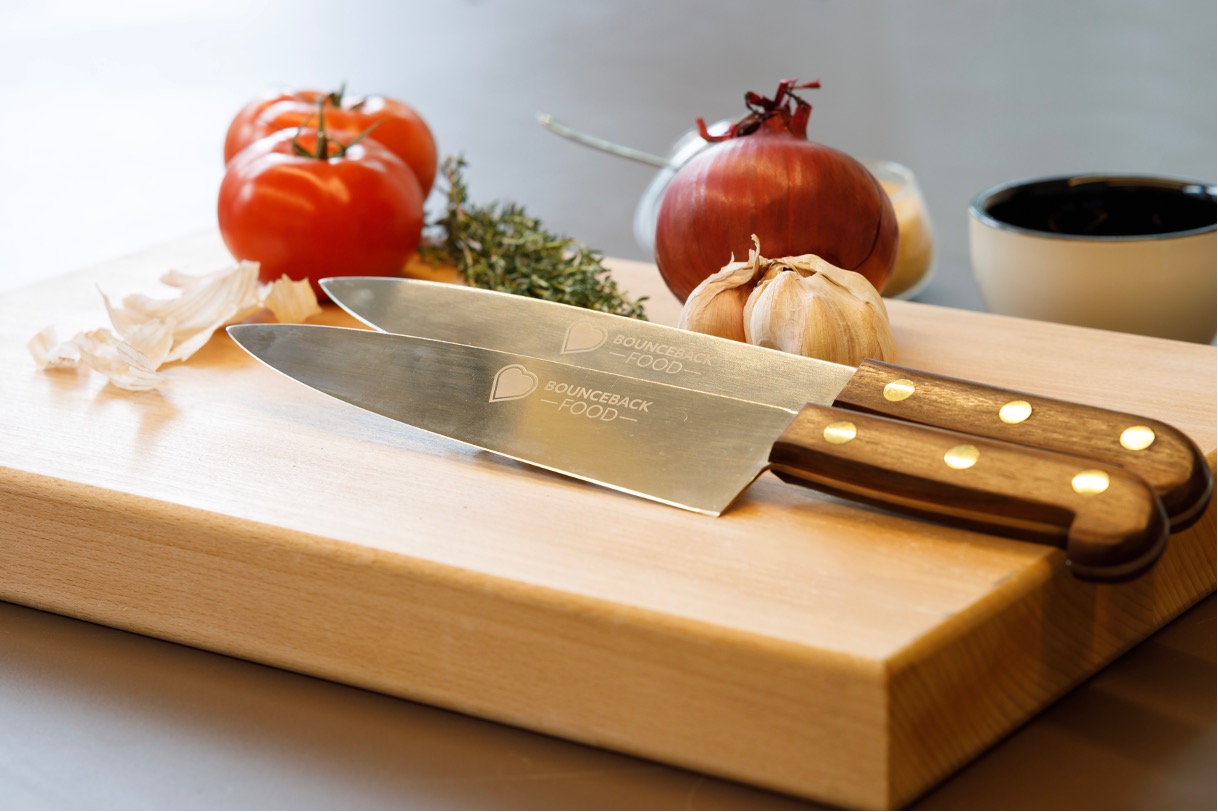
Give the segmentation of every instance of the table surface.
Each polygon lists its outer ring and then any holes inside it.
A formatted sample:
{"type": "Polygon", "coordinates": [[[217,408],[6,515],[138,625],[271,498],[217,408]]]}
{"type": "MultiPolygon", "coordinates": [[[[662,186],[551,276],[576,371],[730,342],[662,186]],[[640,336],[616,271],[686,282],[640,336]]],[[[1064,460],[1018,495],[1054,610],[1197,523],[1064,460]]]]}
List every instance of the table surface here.
{"type": "MultiPolygon", "coordinates": [[[[980,309],[968,271],[963,212],[972,193],[1015,176],[1113,168],[1213,178],[1214,8],[1211,3],[954,3],[774,4],[761,15],[737,5],[562,4],[540,1],[504,5],[454,4],[425,19],[436,31],[465,31],[460,60],[442,35],[402,48],[399,34],[417,25],[421,6],[366,3],[368,24],[339,20],[342,45],[299,4],[251,16],[224,3],[176,4],[179,10],[66,8],[17,3],[0,8],[0,66],[60,160],[48,185],[39,161],[15,164],[0,206],[0,291],[211,226],[220,137],[235,106],[274,82],[327,85],[345,78],[355,90],[388,92],[414,99],[432,121],[445,152],[467,152],[475,196],[523,200],[556,228],[616,255],[646,259],[629,233],[633,206],[653,172],[556,141],[534,125],[533,114],[545,111],[618,141],[660,153],[698,116],[731,115],[741,91],[791,73],[825,81],[813,118],[820,138],[860,154],[898,159],[917,170],[939,235],[939,266],[924,301],[980,309]],[[732,57],[737,30],[762,27],[775,46],[732,57]],[[797,40],[819,58],[793,66],[785,56],[797,40]],[[296,37],[278,38],[291,13],[296,37]],[[74,222],[73,239],[63,238],[62,222],[74,222]]],[[[0,602],[0,808],[808,808],[807,803],[377,694],[0,602]]],[[[1215,808],[1215,600],[1212,596],[1085,683],[916,803],[915,808],[1215,808]]]]}
{"type": "MultiPolygon", "coordinates": [[[[0,807],[13,809],[68,808],[227,808],[756,809],[816,808],[798,800],[345,686],[6,603],[0,603],[0,719],[0,807]]],[[[1215,602],[1213,595],[1055,704],[912,806],[921,809],[1215,808],[1215,602]]]]}

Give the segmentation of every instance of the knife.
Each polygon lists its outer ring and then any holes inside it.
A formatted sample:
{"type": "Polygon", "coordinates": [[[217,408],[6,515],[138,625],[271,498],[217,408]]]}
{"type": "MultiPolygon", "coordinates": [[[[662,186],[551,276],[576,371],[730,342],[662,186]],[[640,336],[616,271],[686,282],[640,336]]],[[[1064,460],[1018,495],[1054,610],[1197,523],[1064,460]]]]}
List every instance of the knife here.
{"type": "Polygon", "coordinates": [[[1161,503],[1147,483],[1127,470],[1081,458],[815,404],[789,409],[505,352],[423,338],[320,325],[250,324],[228,327],[229,335],[250,354],[287,376],[335,398],[417,428],[563,474],[716,517],[761,473],[769,468],[786,481],[901,512],[1065,548],[1071,570],[1082,579],[1110,581],[1133,577],[1152,565],[1164,548],[1169,527],[1161,503]]]}
{"type": "Polygon", "coordinates": [[[855,368],[665,326],[543,300],[449,284],[387,277],[336,277],[320,282],[331,298],[354,317],[376,329],[495,349],[792,409],[810,402],[840,407],[1093,459],[1132,470],[1150,483],[1165,506],[1173,532],[1186,528],[1201,517],[1213,493],[1213,476],[1200,449],[1183,432],[1158,420],[998,388],[870,360],[855,368]]]}

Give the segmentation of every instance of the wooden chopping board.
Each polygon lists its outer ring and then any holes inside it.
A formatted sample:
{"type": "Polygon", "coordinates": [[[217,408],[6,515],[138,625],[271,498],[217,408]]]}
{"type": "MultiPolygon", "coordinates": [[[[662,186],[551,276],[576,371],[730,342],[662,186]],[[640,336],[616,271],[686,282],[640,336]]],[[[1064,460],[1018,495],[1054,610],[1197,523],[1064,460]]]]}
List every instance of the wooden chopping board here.
{"type": "MultiPolygon", "coordinates": [[[[312,393],[251,360],[222,333],[185,365],[170,366],[164,391],[136,394],[116,390],[94,373],[37,372],[24,346],[29,337],[52,322],[63,335],[107,323],[99,292],[167,294],[154,281],[167,269],[204,272],[230,263],[217,235],[204,234],[0,297],[0,376],[0,598],[408,698],[849,808],[903,805],[1215,588],[1215,510],[1177,537],[1152,573],[1127,585],[1095,586],[1073,581],[1056,550],[889,515],[761,477],[723,517],[712,519],[578,482],[425,434],[312,393]]],[[[899,364],[1151,416],[1177,424],[1210,453],[1216,448],[1215,348],[891,301],[899,364]]],[[[673,324],[680,309],[649,264],[611,261],[618,282],[635,295],[648,294],[651,320],[673,324]]],[[[331,306],[318,322],[354,324],[331,306]]]]}

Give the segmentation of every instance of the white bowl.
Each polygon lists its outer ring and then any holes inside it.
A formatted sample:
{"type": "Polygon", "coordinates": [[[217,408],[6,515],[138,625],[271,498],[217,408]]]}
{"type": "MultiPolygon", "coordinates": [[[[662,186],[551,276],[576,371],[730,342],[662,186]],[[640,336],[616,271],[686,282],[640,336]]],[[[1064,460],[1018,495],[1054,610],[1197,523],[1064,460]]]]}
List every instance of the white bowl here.
{"type": "Polygon", "coordinates": [[[992,188],[978,195],[969,207],[969,236],[972,270],[987,308],[996,313],[1202,343],[1214,340],[1218,310],[1218,247],[1215,223],[1215,186],[1188,180],[1136,175],[1082,175],[1022,180],[992,188]]]}

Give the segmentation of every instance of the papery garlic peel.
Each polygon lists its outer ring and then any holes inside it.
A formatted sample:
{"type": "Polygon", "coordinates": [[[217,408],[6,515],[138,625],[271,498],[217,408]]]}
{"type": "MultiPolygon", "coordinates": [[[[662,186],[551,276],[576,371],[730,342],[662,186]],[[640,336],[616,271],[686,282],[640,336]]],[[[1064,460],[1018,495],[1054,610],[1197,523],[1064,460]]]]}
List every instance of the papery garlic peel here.
{"type": "Polygon", "coordinates": [[[863,275],[837,267],[813,254],[772,259],[762,257],[757,236],[747,262],[731,262],[696,286],[686,301],[678,325],[682,328],[837,363],[856,365],[867,359],[895,361],[895,343],[883,298],[863,275]]]}
{"type": "Polygon", "coordinates": [[[286,277],[266,285],[258,284],[259,264],[241,261],[234,267],[198,276],[169,271],[160,281],[179,290],[177,297],[155,298],[137,294],[127,296],[117,305],[105,293],[101,295],[113,329],[102,328],[80,333],[60,343],[53,327],[43,329],[26,344],[39,369],[71,368],[82,364],[106,376],[114,386],[131,391],[157,389],[166,379],[158,370],[163,364],[187,360],[210,340],[211,336],[225,325],[266,309],[281,322],[300,322],[322,311],[307,280],[294,281],[286,277]]]}

